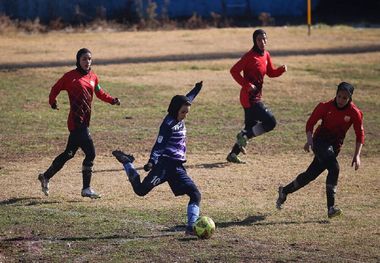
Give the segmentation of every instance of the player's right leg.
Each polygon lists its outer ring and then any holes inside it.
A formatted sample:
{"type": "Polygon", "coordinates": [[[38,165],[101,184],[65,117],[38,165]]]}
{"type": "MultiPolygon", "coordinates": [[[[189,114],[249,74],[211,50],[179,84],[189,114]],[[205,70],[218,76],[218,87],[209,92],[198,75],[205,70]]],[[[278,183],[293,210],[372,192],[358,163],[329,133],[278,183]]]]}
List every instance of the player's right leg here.
{"type": "Polygon", "coordinates": [[[291,182],[284,187],[280,186],[278,190],[278,198],[276,202],[276,208],[281,210],[287,198],[287,195],[292,193],[296,191],[310,183],[312,181],[316,179],[326,168],[326,166],[322,163],[321,163],[315,156],[313,160],[306,171],[298,175],[295,180],[291,182]]]}
{"type": "Polygon", "coordinates": [[[227,156],[227,161],[229,162],[241,164],[245,164],[245,161],[241,160],[238,156],[241,151],[244,155],[247,152],[246,147],[248,143],[249,138],[253,137],[252,131],[252,127],[258,122],[255,120],[254,111],[254,106],[253,106],[249,108],[244,108],[244,125],[245,125],[244,129],[239,132],[236,136],[236,141],[231,151],[227,156]]]}
{"type": "Polygon", "coordinates": [[[139,176],[133,165],[133,163],[135,159],[133,155],[125,153],[122,151],[118,150],[114,150],[113,152],[112,150],[112,155],[122,164],[125,170],[127,175],[130,182],[134,181],[138,176],[139,179],[139,176]]]}
{"type": "Polygon", "coordinates": [[[70,133],[65,151],[56,157],[50,166],[45,172],[38,175],[38,180],[40,181],[41,185],[41,189],[43,193],[47,196],[49,195],[49,180],[60,170],[61,170],[65,163],[69,160],[73,158],[78,148],[77,139],[76,141],[75,134],[71,133],[70,133]]]}
{"type": "Polygon", "coordinates": [[[112,152],[112,153],[120,163],[122,163],[135,193],[140,196],[144,196],[149,193],[152,189],[162,183],[166,182],[166,173],[165,164],[158,162],[143,180],[141,183],[140,177],[133,165],[134,157],[131,155],[118,150],[112,152]]]}

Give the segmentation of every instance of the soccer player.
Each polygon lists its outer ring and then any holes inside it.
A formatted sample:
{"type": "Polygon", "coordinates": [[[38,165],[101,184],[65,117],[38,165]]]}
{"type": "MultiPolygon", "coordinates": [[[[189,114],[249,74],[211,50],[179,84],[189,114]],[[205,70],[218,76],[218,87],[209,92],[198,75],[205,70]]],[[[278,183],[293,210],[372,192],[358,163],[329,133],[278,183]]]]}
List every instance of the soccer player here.
{"type": "Polygon", "coordinates": [[[200,208],[201,194],[192,179],[188,176],[183,164],[186,160],[186,129],[184,120],[189,112],[192,102],[202,88],[202,82],[198,82],[192,90],[185,96],[181,95],[177,95],[172,98],[168,108],[168,113],[161,124],[156,142],[151,151],[150,157],[146,165],[144,165],[144,170],[150,173],[146,176],[141,183],[140,177],[133,165],[134,157],[121,151],[117,150],[112,152],[116,159],[123,164],[126,173],[135,193],[140,196],[144,196],[150,192],[153,188],[167,181],[175,196],[188,195],[190,199],[187,208],[187,220],[186,235],[194,235],[193,225],[199,216],[200,208]]]}
{"type": "Polygon", "coordinates": [[[326,168],[328,172],[326,180],[327,212],[329,218],[339,216],[343,211],[335,205],[335,197],[339,173],[339,165],[337,158],[344,140],[346,134],[349,128],[353,125],[356,136],[356,146],[352,161],[351,166],[355,166],[355,170],[359,169],[361,164],[360,157],[362,146],[364,142],[363,114],[352,101],[352,96],[355,88],[350,84],[346,82],[342,82],[338,85],[335,99],[326,102],[319,103],[310,116],[306,124],[306,131],[307,141],[303,149],[308,152],[312,149],[314,153],[314,158],[306,171],[298,175],[294,180],[284,187],[280,186],[278,192],[279,196],[275,206],[280,210],[286,200],[288,195],[296,191],[305,186],[318,177],[326,168]],[[314,126],[319,120],[323,120],[317,128],[313,133],[314,126]]]}
{"type": "Polygon", "coordinates": [[[245,118],[245,127],[237,135],[237,140],[227,157],[227,161],[235,163],[245,163],[238,156],[240,152],[246,154],[246,146],[249,139],[270,131],[276,126],[276,121],[274,116],[262,101],[262,91],[264,80],[264,76],[267,75],[272,78],[280,76],[288,70],[285,64],[275,69],[269,53],[265,48],[267,43],[267,35],[264,30],[259,29],[253,32],[253,48],[245,54],[242,57],[230,70],[232,76],[241,87],[240,94],[240,101],[244,110],[245,118]],[[243,77],[241,74],[243,71],[243,77]]]}
{"type": "Polygon", "coordinates": [[[85,154],[82,167],[83,187],[81,193],[83,197],[98,198],[102,197],[90,188],[92,173],[93,162],[95,158],[95,148],[89,131],[89,127],[91,115],[91,105],[94,93],[100,99],[105,102],[115,105],[120,105],[120,100],[105,93],[99,84],[98,76],[91,70],[92,58],[92,53],[87,48],[82,48],[77,52],[76,59],[76,69],[69,71],[61,77],[51,89],[49,97],[49,103],[52,109],[58,110],[57,97],[62,90],[67,91],[70,103],[70,110],[68,118],[68,128],[70,132],[66,148],[61,154],[56,157],[49,168],[43,173],[39,174],[38,179],[41,183],[42,192],[47,196],[49,195],[49,181],[64,165],[67,161],[73,158],[78,148],[81,148],[85,154]]]}

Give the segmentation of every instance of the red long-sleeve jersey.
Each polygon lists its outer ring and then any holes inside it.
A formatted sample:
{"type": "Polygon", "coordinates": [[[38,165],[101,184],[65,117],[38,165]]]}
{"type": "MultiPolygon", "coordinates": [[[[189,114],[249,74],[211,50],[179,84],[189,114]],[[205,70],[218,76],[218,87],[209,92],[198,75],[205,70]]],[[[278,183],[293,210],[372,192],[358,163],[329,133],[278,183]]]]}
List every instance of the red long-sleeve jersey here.
{"type": "Polygon", "coordinates": [[[262,56],[256,52],[255,53],[252,49],[244,54],[238,62],[230,69],[230,73],[237,83],[241,85],[240,96],[240,102],[244,108],[249,108],[252,104],[261,100],[262,96],[262,87],[264,80],[264,76],[267,75],[272,78],[280,76],[285,70],[281,67],[275,69],[272,63],[270,55],[268,51],[264,51],[264,55],[262,56]],[[254,84],[258,90],[255,94],[250,91],[251,84],[254,84]],[[243,70],[243,76],[240,74],[243,70]]]}
{"type": "Polygon", "coordinates": [[[69,131],[73,131],[77,128],[85,126],[88,127],[90,123],[91,113],[91,105],[94,92],[98,98],[111,104],[113,103],[113,97],[103,91],[99,85],[97,75],[92,71],[85,75],[81,74],[79,71],[74,69],[64,74],[51,89],[49,97],[49,104],[52,105],[56,102],[56,98],[62,90],[66,90],[68,94],[70,103],[70,110],[67,122],[69,131]]]}
{"type": "Polygon", "coordinates": [[[335,104],[334,99],[330,100],[331,101],[319,103],[313,111],[306,124],[306,132],[312,132],[315,125],[319,120],[323,120],[314,133],[314,138],[322,138],[333,145],[338,150],[340,150],[347,132],[353,123],[356,136],[356,141],[360,143],[364,144],[364,140],[363,115],[359,108],[351,101],[345,109],[338,109],[335,104]]]}

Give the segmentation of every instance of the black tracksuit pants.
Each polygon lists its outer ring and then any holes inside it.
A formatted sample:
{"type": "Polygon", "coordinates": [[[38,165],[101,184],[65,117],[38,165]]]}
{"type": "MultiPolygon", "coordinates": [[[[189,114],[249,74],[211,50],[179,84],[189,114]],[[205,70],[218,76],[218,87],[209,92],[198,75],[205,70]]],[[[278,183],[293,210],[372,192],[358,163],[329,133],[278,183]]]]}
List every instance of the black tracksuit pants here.
{"type": "Polygon", "coordinates": [[[326,170],[328,171],[326,181],[326,185],[327,207],[329,208],[335,204],[335,197],[336,189],[338,181],[339,173],[339,164],[336,158],[339,152],[339,150],[333,147],[333,146],[322,139],[314,139],[313,151],[315,155],[313,161],[309,166],[306,171],[298,175],[295,180],[284,187],[283,191],[286,195],[294,192],[305,186],[317,178],[320,174],[326,170]]]}
{"type": "Polygon", "coordinates": [[[49,168],[44,174],[45,178],[49,179],[53,177],[64,165],[67,161],[73,158],[79,148],[81,148],[85,154],[85,158],[83,161],[82,171],[83,179],[83,189],[84,189],[90,186],[92,171],[93,162],[95,158],[95,148],[88,127],[82,127],[70,132],[70,133],[65,151],[56,157],[49,168]]]}

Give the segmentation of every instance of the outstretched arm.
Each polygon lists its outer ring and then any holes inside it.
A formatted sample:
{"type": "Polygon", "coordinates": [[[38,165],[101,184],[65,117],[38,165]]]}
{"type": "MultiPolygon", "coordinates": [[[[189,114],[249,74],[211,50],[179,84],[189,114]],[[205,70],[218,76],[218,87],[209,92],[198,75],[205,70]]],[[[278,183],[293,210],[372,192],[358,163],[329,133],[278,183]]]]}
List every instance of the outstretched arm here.
{"type": "Polygon", "coordinates": [[[191,103],[193,101],[200,91],[203,85],[203,81],[199,81],[201,82],[197,82],[192,90],[187,94],[186,93],[186,97],[190,100],[191,103]]]}

